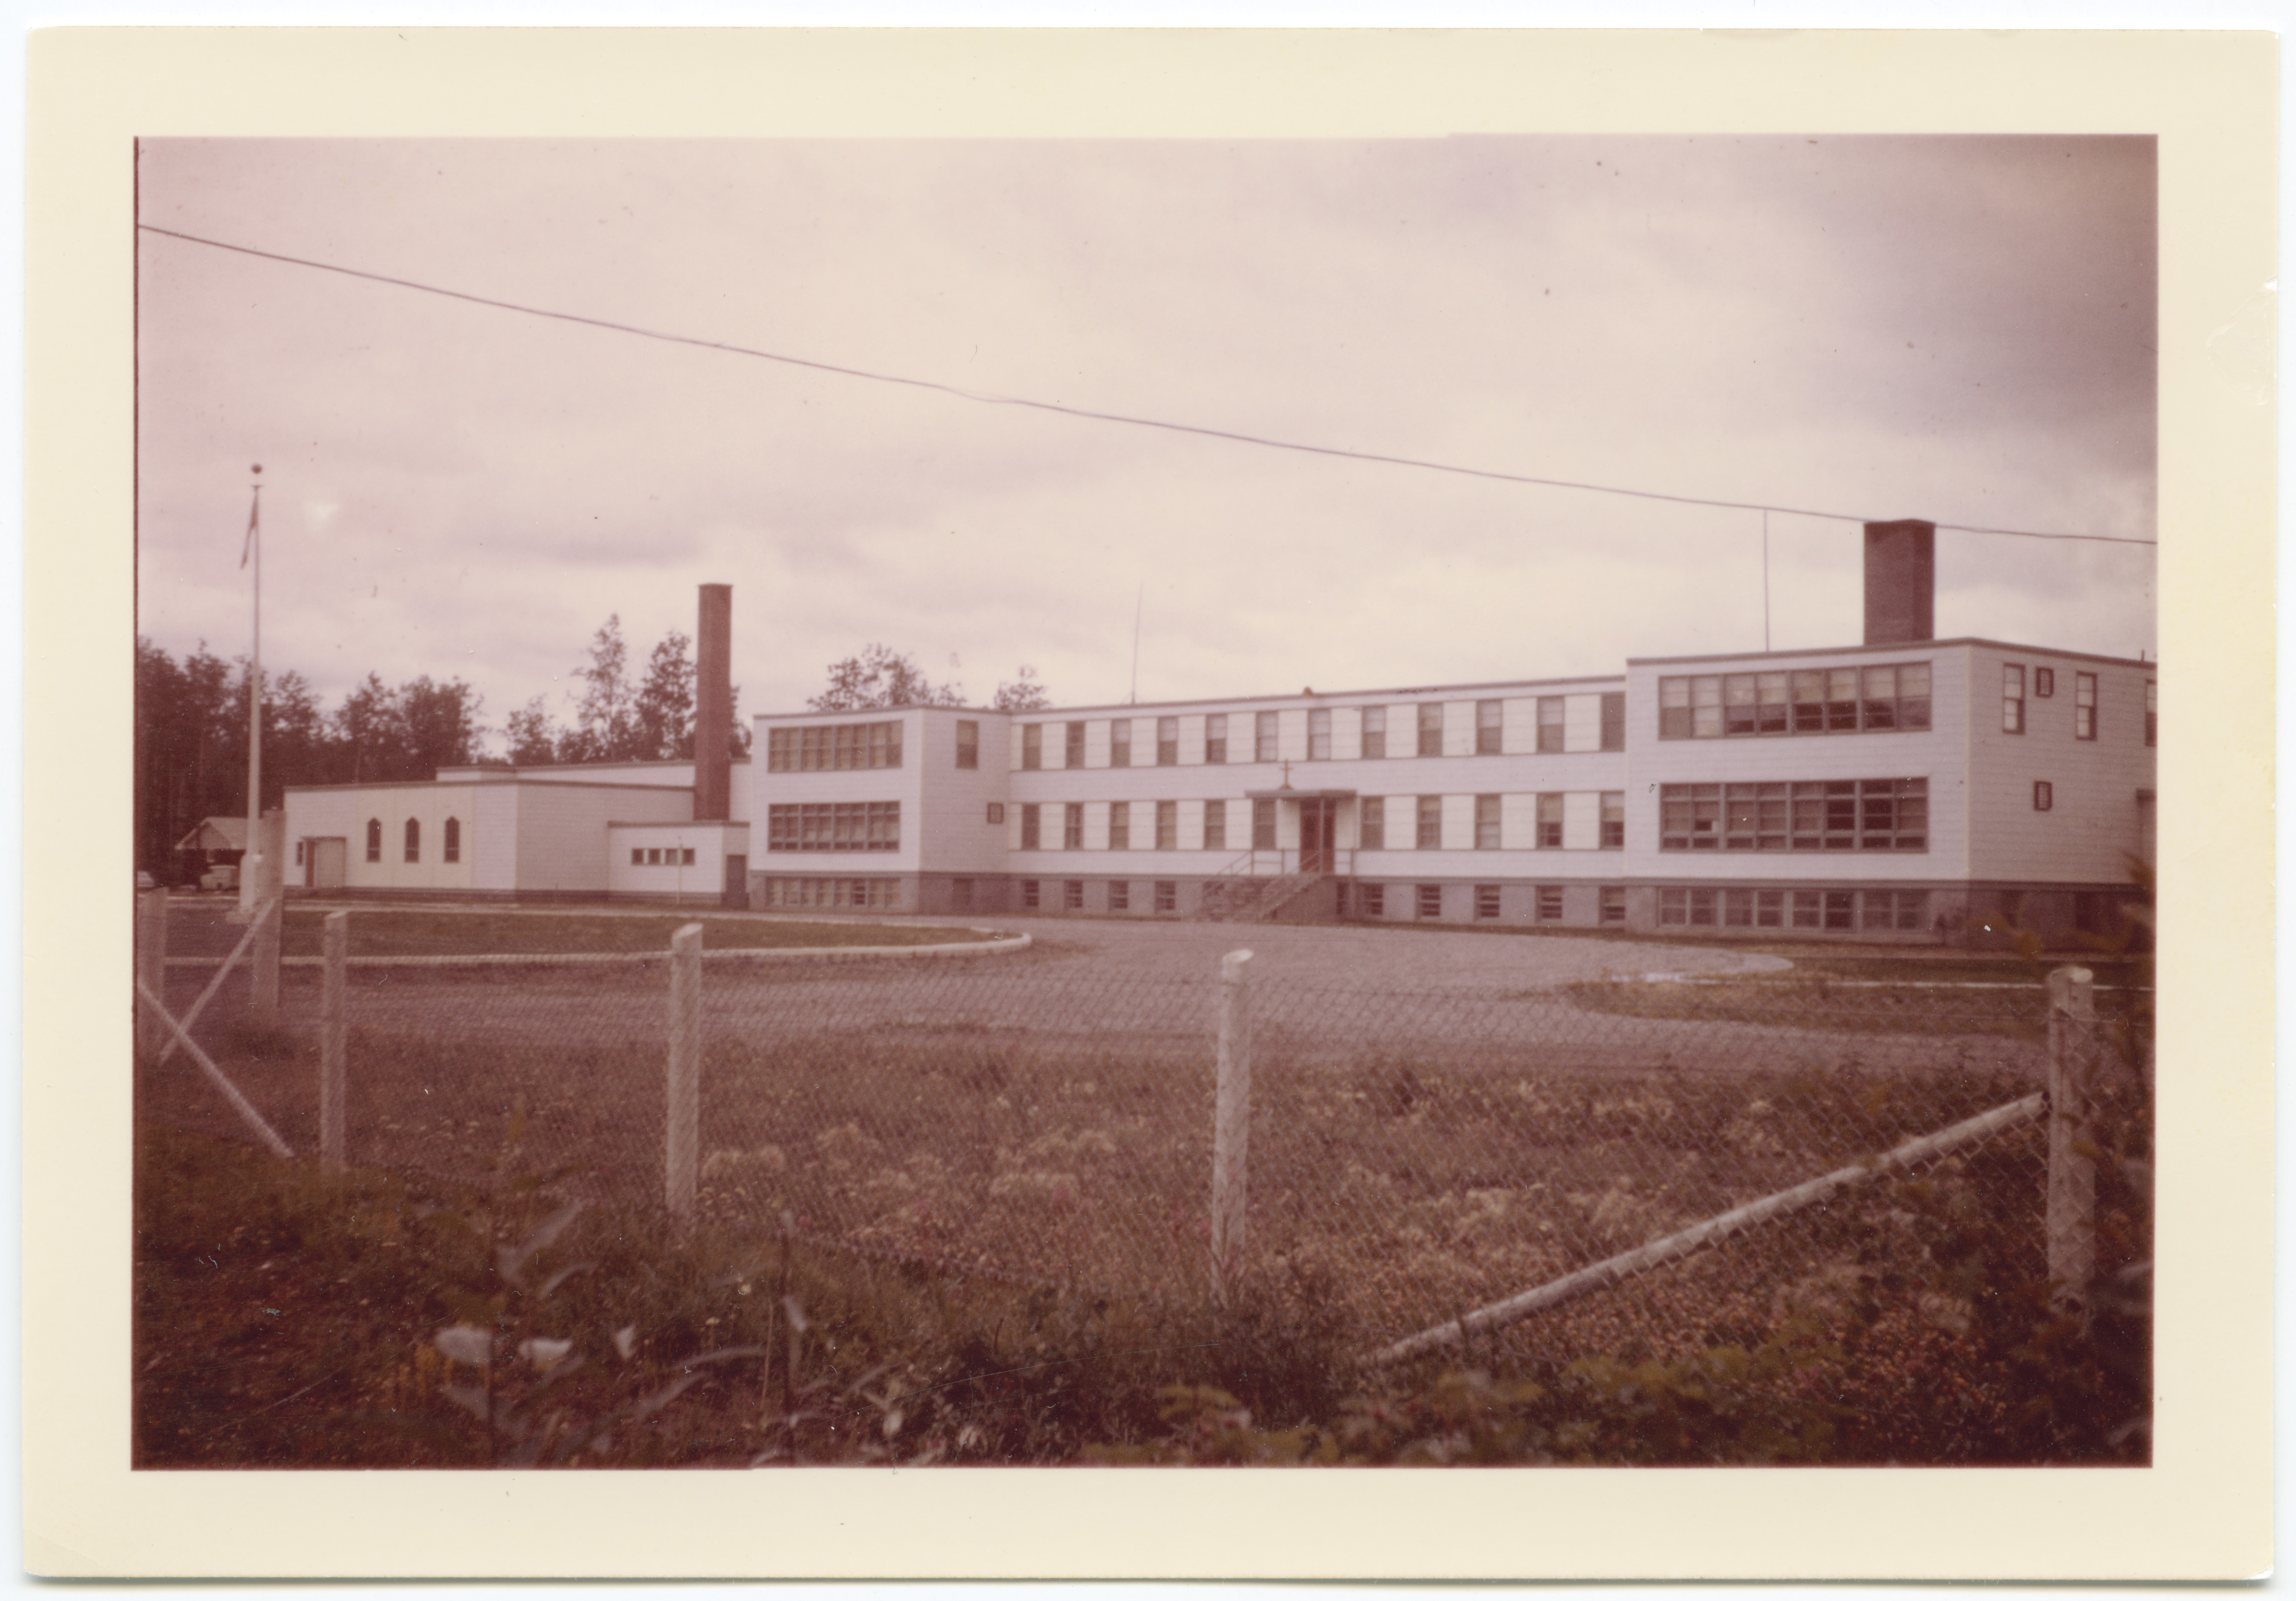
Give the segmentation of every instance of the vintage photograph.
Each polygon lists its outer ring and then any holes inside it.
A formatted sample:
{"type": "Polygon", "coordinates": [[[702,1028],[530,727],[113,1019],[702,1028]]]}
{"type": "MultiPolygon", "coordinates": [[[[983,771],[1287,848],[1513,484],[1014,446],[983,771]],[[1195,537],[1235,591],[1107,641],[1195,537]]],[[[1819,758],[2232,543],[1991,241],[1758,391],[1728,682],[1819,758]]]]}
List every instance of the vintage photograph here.
{"type": "Polygon", "coordinates": [[[2152,135],[1571,135],[1290,139],[140,139],[135,149],[134,1465],[138,1470],[828,1466],[2149,1466],[2152,1460],[2154,817],[2159,787],[2160,150],[2152,135]]]}

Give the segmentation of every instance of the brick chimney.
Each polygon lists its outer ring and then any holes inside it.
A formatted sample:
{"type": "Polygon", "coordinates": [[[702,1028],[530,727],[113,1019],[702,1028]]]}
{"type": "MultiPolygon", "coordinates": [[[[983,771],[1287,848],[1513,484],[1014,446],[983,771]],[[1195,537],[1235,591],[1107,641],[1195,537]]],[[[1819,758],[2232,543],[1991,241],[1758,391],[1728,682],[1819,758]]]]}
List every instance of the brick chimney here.
{"type": "Polygon", "coordinates": [[[694,818],[695,821],[727,821],[730,808],[730,743],[732,718],[730,673],[731,585],[702,584],[700,589],[696,666],[694,731],[694,818]]]}
{"type": "Polygon", "coordinates": [[[1865,585],[1865,644],[1882,645],[1920,642],[1934,639],[1934,523],[1917,519],[1865,523],[1864,576],[1865,585]]]}

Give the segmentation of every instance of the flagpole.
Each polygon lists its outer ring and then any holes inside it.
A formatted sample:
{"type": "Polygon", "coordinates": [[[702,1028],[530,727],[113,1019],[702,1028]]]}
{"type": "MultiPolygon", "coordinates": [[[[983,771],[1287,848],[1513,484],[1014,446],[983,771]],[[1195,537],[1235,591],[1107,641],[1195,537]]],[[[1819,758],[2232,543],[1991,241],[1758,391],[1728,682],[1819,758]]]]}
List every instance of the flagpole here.
{"type": "Polygon", "coordinates": [[[249,682],[250,730],[247,847],[243,854],[239,880],[239,907],[242,915],[251,916],[257,909],[260,884],[266,866],[261,846],[260,780],[261,777],[260,717],[262,700],[260,658],[260,549],[259,528],[260,464],[254,465],[251,470],[258,478],[252,487],[250,515],[242,566],[251,558],[253,568],[252,633],[249,682]]]}

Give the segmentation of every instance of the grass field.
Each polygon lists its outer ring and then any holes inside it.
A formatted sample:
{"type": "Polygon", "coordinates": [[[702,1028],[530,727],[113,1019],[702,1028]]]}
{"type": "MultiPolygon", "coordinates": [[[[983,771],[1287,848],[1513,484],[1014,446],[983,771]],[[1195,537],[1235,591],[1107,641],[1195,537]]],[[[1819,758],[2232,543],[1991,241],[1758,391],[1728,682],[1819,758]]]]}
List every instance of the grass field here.
{"type": "MultiPolygon", "coordinates": [[[[1948,1065],[1890,1074],[1791,1065],[1733,1073],[1542,1071],[1535,1059],[1493,1055],[1478,1066],[1389,1050],[1303,1066],[1270,1050],[1256,1073],[1250,1148],[1251,1269],[1282,1303],[1318,1307],[1367,1342],[1403,1335],[2030,1092],[2025,1077],[1948,1065]]],[[[708,1041],[703,1072],[700,1205],[706,1221],[734,1232],[771,1233],[787,1215],[807,1237],[1043,1282],[1156,1296],[1196,1293],[1206,1281],[1213,1082],[1204,1051],[1147,1051],[1124,1038],[1034,1040],[982,1030],[880,1022],[841,1030],[708,1041]]],[[[351,1040],[350,1156],[381,1167],[468,1177],[483,1172],[517,1107],[529,1157],[594,1197],[645,1204],[662,1193],[661,1050],[609,1041],[488,1042],[362,1030],[351,1040]]],[[[308,1149],[316,1118],[316,1047],[291,1033],[240,1031],[216,1055],[296,1148],[308,1149]]],[[[144,1105],[167,1121],[230,1131],[214,1093],[177,1063],[143,1074],[144,1105]]],[[[2031,1131],[2003,1138],[1988,1160],[2033,1164],[2039,1156],[2031,1131]]]]}
{"type": "MultiPolygon", "coordinates": [[[[692,922],[702,923],[705,950],[895,947],[981,942],[1000,936],[972,928],[898,923],[800,922],[669,913],[588,915],[578,912],[449,911],[354,908],[349,916],[352,956],[445,956],[472,954],[624,953],[666,951],[673,932],[692,922]]],[[[176,907],[169,919],[171,955],[222,955],[234,945],[245,927],[226,921],[226,905],[176,907]]],[[[281,935],[283,956],[318,956],[325,912],[318,908],[289,907],[281,935]]]]}

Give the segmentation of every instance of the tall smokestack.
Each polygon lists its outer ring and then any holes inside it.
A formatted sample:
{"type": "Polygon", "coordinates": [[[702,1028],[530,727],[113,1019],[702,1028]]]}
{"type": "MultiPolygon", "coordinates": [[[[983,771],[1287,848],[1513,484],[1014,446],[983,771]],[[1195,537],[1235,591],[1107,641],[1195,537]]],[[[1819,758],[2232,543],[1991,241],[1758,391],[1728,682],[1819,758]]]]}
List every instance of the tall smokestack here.
{"type": "Polygon", "coordinates": [[[700,589],[695,693],[694,739],[695,754],[694,819],[698,821],[727,821],[730,808],[730,746],[732,714],[730,672],[731,585],[702,584],[700,589]]]}
{"type": "Polygon", "coordinates": [[[1934,523],[1917,519],[1865,523],[1864,576],[1865,585],[1865,642],[1870,646],[1927,641],[1934,637],[1934,523]]]}

